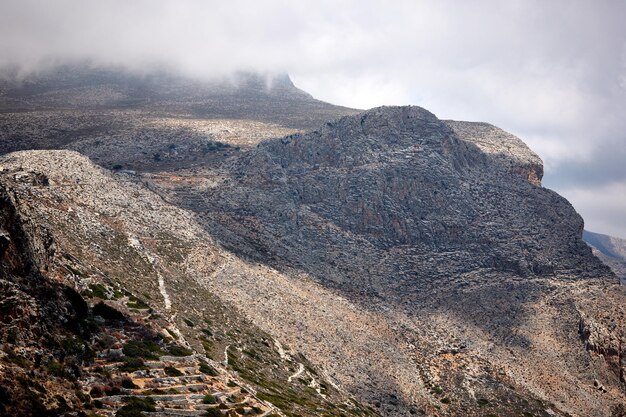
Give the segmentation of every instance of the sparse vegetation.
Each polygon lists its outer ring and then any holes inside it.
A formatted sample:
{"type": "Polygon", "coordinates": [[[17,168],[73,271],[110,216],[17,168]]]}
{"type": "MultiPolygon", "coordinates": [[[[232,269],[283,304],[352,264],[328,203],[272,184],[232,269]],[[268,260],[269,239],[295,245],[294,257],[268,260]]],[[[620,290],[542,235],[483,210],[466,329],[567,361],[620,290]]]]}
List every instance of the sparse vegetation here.
{"type": "Polygon", "coordinates": [[[52,359],[44,367],[46,371],[53,375],[60,377],[64,377],[68,376],[67,372],[62,364],[57,361],[58,360],[52,359]]]}
{"type": "Polygon", "coordinates": [[[136,297],[131,295],[130,297],[129,295],[129,301],[127,302],[127,306],[132,309],[148,309],[151,307],[142,300],[136,297]]]}
{"type": "Polygon", "coordinates": [[[178,345],[173,345],[169,347],[168,346],[167,353],[168,353],[173,356],[177,356],[181,357],[185,356],[189,356],[193,354],[193,351],[178,345]]]}
{"type": "Polygon", "coordinates": [[[206,363],[202,362],[201,362],[199,366],[199,371],[210,376],[217,376],[218,374],[216,370],[212,367],[206,363]]]}
{"type": "Polygon", "coordinates": [[[210,141],[206,143],[205,148],[205,153],[208,152],[220,151],[232,147],[229,144],[218,141],[210,141]]]}
{"type": "Polygon", "coordinates": [[[121,385],[123,388],[130,389],[135,389],[139,388],[131,379],[127,378],[125,378],[124,380],[123,378],[121,385]]]}
{"type": "Polygon", "coordinates": [[[155,401],[150,397],[134,397],[125,397],[124,400],[126,404],[119,409],[116,413],[116,417],[144,417],[144,414],[141,412],[156,412],[155,401]]]}
{"type": "Polygon", "coordinates": [[[127,356],[133,358],[158,359],[158,357],[161,352],[160,346],[156,342],[148,340],[130,340],[124,345],[123,349],[123,353],[127,356]]]}
{"type": "Polygon", "coordinates": [[[171,377],[178,377],[183,375],[183,373],[176,368],[171,366],[166,366],[164,369],[165,374],[171,377]]]}
{"type": "Polygon", "coordinates": [[[138,370],[147,369],[148,369],[144,362],[141,358],[130,358],[126,357],[128,358],[123,358],[123,362],[119,369],[122,371],[127,372],[133,372],[138,370]]]}
{"type": "Polygon", "coordinates": [[[90,284],[89,287],[91,291],[92,296],[97,297],[103,299],[107,299],[107,292],[104,286],[101,284],[95,283],[97,284],[90,284]]]}
{"type": "Polygon", "coordinates": [[[214,404],[217,402],[216,398],[212,395],[210,394],[208,394],[204,396],[202,402],[205,404],[214,404]]]}

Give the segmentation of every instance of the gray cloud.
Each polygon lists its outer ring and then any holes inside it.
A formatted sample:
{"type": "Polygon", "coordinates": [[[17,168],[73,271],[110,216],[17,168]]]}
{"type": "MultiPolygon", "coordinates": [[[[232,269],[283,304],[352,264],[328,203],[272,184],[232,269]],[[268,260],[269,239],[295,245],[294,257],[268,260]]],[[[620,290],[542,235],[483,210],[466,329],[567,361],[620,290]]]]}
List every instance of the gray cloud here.
{"type": "Polygon", "coordinates": [[[626,1],[482,1],[462,2],[447,0],[433,2],[399,1],[322,0],[315,2],[263,1],[137,0],[133,1],[5,0],[0,3],[0,65],[18,64],[26,71],[70,59],[91,59],[94,63],[123,65],[139,70],[158,63],[198,77],[223,75],[235,70],[288,71],[298,85],[320,99],[361,108],[385,104],[416,104],[428,108],[442,118],[489,121],[522,137],[545,160],[546,168],[545,184],[568,196],[585,218],[590,230],[626,237],[626,198],[614,194],[626,186],[626,116],[626,30],[623,25],[626,1]],[[611,206],[604,212],[598,205],[611,206]]]}

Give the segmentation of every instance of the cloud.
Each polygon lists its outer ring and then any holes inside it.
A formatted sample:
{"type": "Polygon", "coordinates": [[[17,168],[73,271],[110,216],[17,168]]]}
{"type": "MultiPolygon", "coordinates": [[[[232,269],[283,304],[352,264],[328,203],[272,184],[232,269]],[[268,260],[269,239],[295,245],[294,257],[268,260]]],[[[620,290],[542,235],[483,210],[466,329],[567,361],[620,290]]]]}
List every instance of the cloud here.
{"type": "MultiPolygon", "coordinates": [[[[60,61],[87,58],[98,64],[124,65],[139,70],[157,64],[200,77],[220,76],[241,68],[269,72],[288,71],[299,86],[325,101],[361,108],[387,104],[416,104],[428,108],[440,117],[491,122],[521,137],[544,159],[546,166],[545,184],[576,197],[575,207],[586,207],[582,196],[593,197],[586,191],[609,192],[607,184],[626,183],[624,161],[626,144],[626,34],[623,23],[626,2],[569,0],[483,1],[351,0],[288,1],[134,0],[83,1],[73,0],[5,0],[0,3],[0,65],[18,64],[27,71],[60,61]]],[[[588,226],[598,228],[611,223],[597,211],[585,211],[588,226]]],[[[620,213],[611,215],[615,225],[621,221],[620,213]]],[[[626,201],[621,207],[626,214],[626,201]]]]}
{"type": "Polygon", "coordinates": [[[600,186],[586,187],[565,188],[561,190],[561,194],[569,200],[577,209],[586,221],[586,228],[590,229],[587,219],[593,219],[593,230],[601,233],[623,238],[626,238],[626,216],[624,216],[624,207],[626,207],[626,182],[611,182],[600,186]]]}

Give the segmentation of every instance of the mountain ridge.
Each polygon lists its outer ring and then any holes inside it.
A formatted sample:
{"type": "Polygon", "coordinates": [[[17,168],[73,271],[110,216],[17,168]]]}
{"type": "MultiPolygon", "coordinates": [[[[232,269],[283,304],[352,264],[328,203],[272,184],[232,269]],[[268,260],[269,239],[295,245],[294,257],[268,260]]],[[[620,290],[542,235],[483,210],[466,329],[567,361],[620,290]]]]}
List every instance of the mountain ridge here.
{"type": "Polygon", "coordinates": [[[594,253],[599,258],[607,265],[611,268],[620,279],[622,284],[626,284],[626,240],[611,236],[592,232],[585,230],[583,233],[583,239],[591,246],[594,253]]]}

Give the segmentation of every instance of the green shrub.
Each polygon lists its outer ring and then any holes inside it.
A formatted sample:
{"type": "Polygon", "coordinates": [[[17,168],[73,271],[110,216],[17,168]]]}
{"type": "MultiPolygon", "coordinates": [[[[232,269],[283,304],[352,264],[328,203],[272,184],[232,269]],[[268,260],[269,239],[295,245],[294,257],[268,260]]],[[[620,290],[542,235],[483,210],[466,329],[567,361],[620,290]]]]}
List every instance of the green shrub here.
{"type": "Polygon", "coordinates": [[[161,353],[159,345],[156,342],[148,340],[130,340],[124,345],[123,350],[124,355],[131,357],[139,357],[149,359],[158,359],[159,353],[161,353]]]}
{"type": "Polygon", "coordinates": [[[51,374],[59,377],[63,377],[67,376],[66,370],[65,369],[63,365],[54,359],[50,361],[44,367],[47,372],[51,374]]]}
{"type": "Polygon", "coordinates": [[[164,369],[165,374],[171,377],[178,377],[183,375],[183,373],[176,368],[171,366],[166,366],[164,369]]]}
{"type": "Polygon", "coordinates": [[[94,284],[90,284],[89,287],[93,296],[103,299],[107,299],[107,293],[105,288],[102,284],[96,283],[94,284]]]}
{"type": "Polygon", "coordinates": [[[194,325],[196,324],[192,321],[188,319],[184,318],[183,319],[183,320],[187,326],[192,327],[196,326],[194,325]]]}
{"type": "Polygon", "coordinates": [[[217,402],[216,398],[212,395],[210,394],[208,394],[204,396],[202,401],[204,405],[205,404],[214,404],[217,402]]]}
{"type": "Polygon", "coordinates": [[[192,351],[181,346],[175,345],[168,347],[167,351],[170,355],[175,356],[181,357],[184,356],[189,356],[193,354],[193,352],[192,351]]]}
{"type": "Polygon", "coordinates": [[[437,386],[433,388],[431,392],[437,395],[441,395],[443,393],[443,389],[441,387],[437,386]]]}
{"type": "Polygon", "coordinates": [[[125,405],[119,409],[116,413],[116,417],[146,417],[142,412],[156,412],[155,401],[150,397],[134,397],[125,397],[124,399],[125,405]]]}
{"type": "Polygon", "coordinates": [[[130,296],[128,303],[127,301],[127,306],[132,309],[148,309],[151,307],[142,300],[134,296],[130,296]]]}
{"type": "Polygon", "coordinates": [[[123,388],[130,389],[135,389],[140,388],[135,384],[134,384],[132,380],[127,378],[125,379],[123,379],[121,384],[123,388]]]}
{"type": "Polygon", "coordinates": [[[441,403],[446,404],[450,404],[451,402],[451,401],[448,397],[444,397],[446,398],[440,399],[441,403]]]}
{"type": "Polygon", "coordinates": [[[218,375],[217,371],[206,363],[202,362],[199,367],[200,372],[201,372],[210,376],[216,376],[218,375]]]}
{"type": "Polygon", "coordinates": [[[209,141],[205,146],[205,152],[207,152],[220,151],[231,147],[229,144],[217,141],[209,141]]]}
{"type": "Polygon", "coordinates": [[[125,372],[133,372],[139,370],[143,370],[148,369],[144,362],[141,358],[133,358],[127,357],[123,359],[123,363],[118,370],[125,372]]]}

